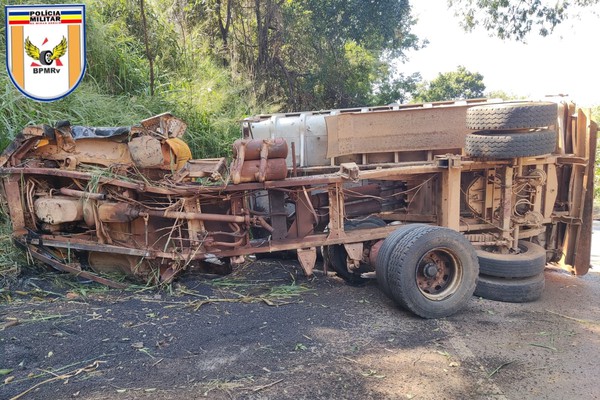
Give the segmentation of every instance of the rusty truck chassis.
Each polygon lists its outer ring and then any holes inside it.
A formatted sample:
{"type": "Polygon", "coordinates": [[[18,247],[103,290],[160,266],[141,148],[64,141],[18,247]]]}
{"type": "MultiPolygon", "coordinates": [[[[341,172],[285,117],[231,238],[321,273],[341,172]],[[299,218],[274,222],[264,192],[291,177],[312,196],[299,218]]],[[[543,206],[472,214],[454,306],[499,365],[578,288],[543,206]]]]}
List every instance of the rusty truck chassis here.
{"type": "MultiPolygon", "coordinates": [[[[114,287],[125,286],[103,276],[104,272],[121,272],[145,281],[168,282],[187,268],[208,265],[223,273],[247,255],[295,250],[304,273],[311,276],[321,248],[343,248],[349,274],[361,276],[373,270],[379,249],[383,240],[401,225],[419,223],[445,227],[461,233],[477,248],[492,248],[501,253],[519,252],[519,240],[533,241],[545,247],[548,260],[559,263],[577,275],[588,271],[591,234],[591,204],[596,127],[587,114],[571,105],[565,105],[556,125],[560,135],[556,151],[550,155],[504,159],[484,159],[465,156],[461,148],[421,150],[420,157],[404,157],[414,150],[392,149],[392,160],[371,162],[365,155],[349,162],[333,155],[330,166],[298,167],[292,142],[292,167],[285,167],[286,143],[275,140],[252,140],[251,136],[236,143],[233,162],[227,174],[224,159],[189,160],[184,168],[175,168],[179,155],[165,145],[165,139],[182,136],[180,121],[168,114],[154,117],[117,138],[74,138],[68,129],[27,126],[2,155],[0,172],[5,206],[12,223],[14,240],[35,258],[55,268],[114,287]],[[140,166],[127,151],[132,138],[158,137],[160,164],[140,166]],[[360,222],[374,218],[387,223],[361,230],[360,222]],[[65,209],[74,216],[65,216],[65,209]]],[[[411,110],[382,110],[388,117],[411,110]]],[[[266,118],[245,121],[246,137],[252,123],[266,118]]],[[[452,104],[433,104],[441,112],[452,104]]]]}

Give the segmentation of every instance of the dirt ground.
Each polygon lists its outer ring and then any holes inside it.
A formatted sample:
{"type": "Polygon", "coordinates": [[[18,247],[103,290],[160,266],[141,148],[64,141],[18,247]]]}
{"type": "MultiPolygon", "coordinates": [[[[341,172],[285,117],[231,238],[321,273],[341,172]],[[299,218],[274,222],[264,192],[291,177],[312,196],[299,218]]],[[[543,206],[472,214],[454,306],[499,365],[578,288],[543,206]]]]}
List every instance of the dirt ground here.
{"type": "Polygon", "coordinates": [[[286,260],[259,260],[217,280],[189,272],[168,290],[159,292],[140,288],[125,291],[111,290],[95,285],[81,285],[52,273],[26,276],[0,299],[0,398],[49,399],[177,399],[182,398],[247,399],[600,399],[600,382],[597,378],[597,361],[600,357],[600,225],[595,225],[593,271],[580,279],[550,268],[546,270],[546,289],[541,300],[527,304],[501,303],[473,297],[465,310],[449,318],[426,321],[398,308],[379,291],[375,281],[360,287],[348,286],[338,278],[319,274],[310,282],[300,276],[297,262],[286,260]]]}

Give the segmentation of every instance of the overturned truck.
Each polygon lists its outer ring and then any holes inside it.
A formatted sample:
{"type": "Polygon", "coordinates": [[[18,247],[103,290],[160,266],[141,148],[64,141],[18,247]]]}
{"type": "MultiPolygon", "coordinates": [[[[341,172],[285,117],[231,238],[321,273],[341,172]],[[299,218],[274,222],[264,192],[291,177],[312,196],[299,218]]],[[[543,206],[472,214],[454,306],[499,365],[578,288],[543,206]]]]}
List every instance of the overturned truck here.
{"type": "Polygon", "coordinates": [[[61,122],[54,126],[27,126],[0,156],[3,205],[12,222],[14,242],[48,266],[118,288],[123,284],[107,278],[107,273],[119,272],[143,281],[169,282],[185,269],[211,267],[212,271],[226,273],[248,255],[294,250],[306,275],[310,276],[321,254],[325,270],[330,268],[347,281],[355,284],[374,277],[383,291],[401,306],[426,319],[447,316],[461,309],[473,294],[496,300],[518,302],[535,300],[542,294],[546,262],[554,262],[580,276],[588,271],[590,260],[594,161],[597,125],[576,105],[559,102],[509,102],[478,100],[255,116],[242,122],[242,138],[234,142],[232,163],[223,158],[194,160],[184,139],[185,123],[168,113],[152,117],[135,126],[120,128],[90,128],[61,122]]]}

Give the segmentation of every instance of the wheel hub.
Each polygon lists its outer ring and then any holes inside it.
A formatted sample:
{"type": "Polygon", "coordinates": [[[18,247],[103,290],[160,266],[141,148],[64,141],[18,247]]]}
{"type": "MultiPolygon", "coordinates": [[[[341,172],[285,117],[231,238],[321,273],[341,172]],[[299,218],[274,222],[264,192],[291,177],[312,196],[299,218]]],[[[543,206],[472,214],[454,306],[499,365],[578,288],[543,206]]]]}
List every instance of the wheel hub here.
{"type": "Polygon", "coordinates": [[[427,263],[429,264],[426,264],[423,271],[426,278],[434,278],[438,273],[438,268],[436,264],[432,263],[427,263]]]}
{"type": "Polygon", "coordinates": [[[462,266],[456,257],[449,251],[445,249],[433,249],[424,255],[421,259],[417,267],[417,274],[416,278],[419,289],[424,296],[432,300],[441,300],[452,294],[458,286],[462,272],[462,266]]]}

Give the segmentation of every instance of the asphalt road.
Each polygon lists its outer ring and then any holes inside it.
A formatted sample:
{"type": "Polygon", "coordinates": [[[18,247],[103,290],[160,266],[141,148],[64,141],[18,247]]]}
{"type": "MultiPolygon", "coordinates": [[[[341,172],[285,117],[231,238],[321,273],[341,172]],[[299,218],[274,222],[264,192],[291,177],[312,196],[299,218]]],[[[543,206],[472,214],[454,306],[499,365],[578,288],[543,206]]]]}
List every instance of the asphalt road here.
{"type": "Polygon", "coordinates": [[[593,228],[592,243],[591,260],[591,264],[593,267],[592,272],[600,273],[600,220],[596,220],[598,221],[594,221],[593,228]]]}

